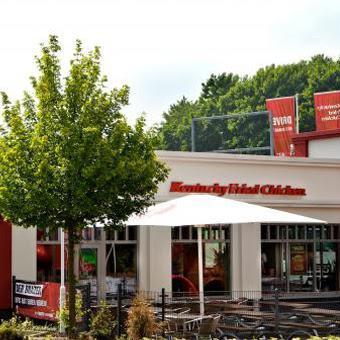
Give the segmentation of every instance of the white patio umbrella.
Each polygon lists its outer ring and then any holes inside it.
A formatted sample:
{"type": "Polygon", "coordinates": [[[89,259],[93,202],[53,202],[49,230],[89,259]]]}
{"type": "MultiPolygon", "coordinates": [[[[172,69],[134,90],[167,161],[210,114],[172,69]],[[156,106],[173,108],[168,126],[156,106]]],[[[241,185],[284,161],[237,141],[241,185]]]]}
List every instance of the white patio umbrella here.
{"type": "Polygon", "coordinates": [[[169,227],[191,225],[197,227],[198,241],[198,260],[199,282],[200,310],[201,314],[204,314],[203,266],[202,243],[202,227],[207,224],[228,224],[251,223],[309,223],[313,224],[326,223],[325,221],[277,210],[238,201],[205,194],[190,194],[186,196],[178,198],[149,207],[145,213],[141,215],[132,215],[125,224],[130,225],[157,226],[169,227]]]}

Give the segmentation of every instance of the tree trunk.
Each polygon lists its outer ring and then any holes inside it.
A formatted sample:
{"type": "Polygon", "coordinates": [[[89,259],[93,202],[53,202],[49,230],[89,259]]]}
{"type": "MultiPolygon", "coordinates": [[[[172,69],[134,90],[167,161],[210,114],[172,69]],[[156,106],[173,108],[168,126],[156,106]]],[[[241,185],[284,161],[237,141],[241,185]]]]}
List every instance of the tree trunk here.
{"type": "Polygon", "coordinates": [[[76,294],[75,287],[74,261],[74,256],[75,234],[74,227],[69,227],[68,232],[68,262],[67,266],[68,270],[68,298],[69,318],[69,322],[68,335],[70,339],[76,338],[76,317],[75,298],[76,294]]]}

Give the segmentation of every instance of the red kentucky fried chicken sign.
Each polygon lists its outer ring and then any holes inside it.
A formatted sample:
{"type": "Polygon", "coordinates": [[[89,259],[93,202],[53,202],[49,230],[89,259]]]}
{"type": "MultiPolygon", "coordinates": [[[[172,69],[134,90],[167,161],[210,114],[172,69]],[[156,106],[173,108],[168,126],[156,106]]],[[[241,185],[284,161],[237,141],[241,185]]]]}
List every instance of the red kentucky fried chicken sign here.
{"type": "Polygon", "coordinates": [[[266,100],[266,106],[268,111],[271,111],[272,115],[273,130],[274,144],[274,154],[277,156],[290,156],[290,146],[292,142],[292,135],[294,134],[295,124],[295,96],[291,97],[288,97],[269,99],[266,100]]]}
{"type": "Polygon", "coordinates": [[[59,292],[60,284],[49,282],[41,282],[43,283],[24,281],[16,281],[15,284],[14,301],[16,308],[16,312],[20,315],[38,319],[48,320],[53,321],[57,321],[57,312],[59,309],[59,292]]]}
{"type": "Polygon", "coordinates": [[[340,91],[332,91],[334,92],[315,93],[314,96],[316,128],[317,131],[324,130],[330,130],[340,128],[340,91]]]}

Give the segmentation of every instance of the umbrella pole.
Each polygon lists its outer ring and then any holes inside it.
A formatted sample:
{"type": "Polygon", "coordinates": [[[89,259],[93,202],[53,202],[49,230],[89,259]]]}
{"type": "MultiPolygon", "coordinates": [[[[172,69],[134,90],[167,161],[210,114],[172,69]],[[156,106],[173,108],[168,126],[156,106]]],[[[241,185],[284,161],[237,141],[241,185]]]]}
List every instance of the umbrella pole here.
{"type": "Polygon", "coordinates": [[[203,260],[202,241],[202,226],[197,226],[198,242],[198,272],[199,290],[200,315],[204,315],[204,294],[203,275],[203,260]]]}

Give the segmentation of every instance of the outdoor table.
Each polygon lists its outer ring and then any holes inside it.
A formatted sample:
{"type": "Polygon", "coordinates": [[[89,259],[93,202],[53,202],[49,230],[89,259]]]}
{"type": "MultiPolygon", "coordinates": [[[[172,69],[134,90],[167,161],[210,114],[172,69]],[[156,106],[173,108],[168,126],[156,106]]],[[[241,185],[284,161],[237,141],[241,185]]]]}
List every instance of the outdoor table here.
{"type": "Polygon", "coordinates": [[[188,325],[189,330],[192,322],[198,322],[206,318],[212,317],[208,315],[203,315],[203,316],[199,314],[185,313],[179,314],[173,313],[175,314],[167,314],[165,315],[165,319],[175,321],[176,323],[177,324],[182,326],[183,331],[185,331],[188,325]]]}
{"type": "MultiPolygon", "coordinates": [[[[278,306],[288,307],[299,308],[303,308],[310,307],[310,303],[291,302],[281,301],[279,301],[278,304],[278,306]]],[[[276,302],[274,301],[260,301],[258,302],[262,305],[266,305],[275,306],[276,304],[276,302]]]]}
{"type": "Polygon", "coordinates": [[[263,318],[274,318],[274,314],[270,312],[253,311],[237,310],[231,310],[229,311],[224,311],[223,314],[226,315],[244,316],[256,318],[256,319],[263,318]]]}
{"type": "Polygon", "coordinates": [[[307,313],[311,315],[316,315],[331,316],[335,316],[340,317],[340,311],[338,310],[329,309],[317,308],[309,308],[306,307],[302,308],[295,309],[304,313],[307,313]]]}

